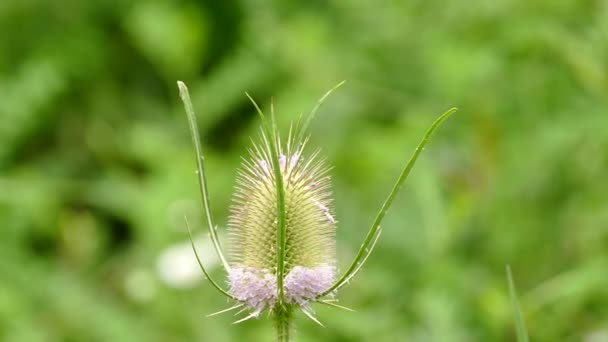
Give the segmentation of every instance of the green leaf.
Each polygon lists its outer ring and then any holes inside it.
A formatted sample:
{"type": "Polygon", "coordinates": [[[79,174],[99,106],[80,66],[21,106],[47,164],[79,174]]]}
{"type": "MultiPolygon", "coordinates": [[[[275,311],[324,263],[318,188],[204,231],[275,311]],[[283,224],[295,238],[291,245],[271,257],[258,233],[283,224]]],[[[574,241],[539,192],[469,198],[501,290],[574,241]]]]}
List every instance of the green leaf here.
{"type": "Polygon", "coordinates": [[[510,296],[512,305],[515,322],[517,337],[517,342],[529,342],[529,338],[518,300],[513,278],[510,266],[506,265],[506,270],[510,296]]]}

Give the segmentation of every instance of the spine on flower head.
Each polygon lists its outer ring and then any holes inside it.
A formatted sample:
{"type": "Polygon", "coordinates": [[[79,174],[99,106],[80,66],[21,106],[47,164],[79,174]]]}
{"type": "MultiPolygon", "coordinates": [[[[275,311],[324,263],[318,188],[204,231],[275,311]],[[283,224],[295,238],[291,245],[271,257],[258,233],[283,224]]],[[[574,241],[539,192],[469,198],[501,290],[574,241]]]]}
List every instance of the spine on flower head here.
{"type": "MultiPolygon", "coordinates": [[[[303,153],[304,144],[295,147],[292,141],[285,152],[280,154],[278,166],[283,179],[286,212],[285,261],[283,284],[284,299],[286,303],[306,308],[308,303],[330,287],[335,276],[335,219],[332,211],[330,183],[327,168],[316,152],[307,158],[303,153]]],[[[277,190],[268,145],[255,145],[250,151],[250,158],[244,159],[239,173],[228,225],[230,244],[229,254],[231,270],[228,278],[231,294],[251,309],[256,316],[265,309],[273,309],[277,301],[277,247],[277,190]]]]}

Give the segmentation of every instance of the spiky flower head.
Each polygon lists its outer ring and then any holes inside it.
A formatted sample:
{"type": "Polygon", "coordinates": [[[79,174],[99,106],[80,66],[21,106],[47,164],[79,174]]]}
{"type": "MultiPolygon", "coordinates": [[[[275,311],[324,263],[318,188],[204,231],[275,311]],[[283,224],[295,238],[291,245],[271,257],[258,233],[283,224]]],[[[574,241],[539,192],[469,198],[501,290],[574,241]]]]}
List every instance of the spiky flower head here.
{"type": "MultiPolygon", "coordinates": [[[[285,216],[284,280],[282,285],[286,304],[307,307],[309,301],[313,300],[330,287],[335,275],[335,221],[331,206],[330,180],[327,168],[316,152],[307,157],[304,153],[304,141],[296,147],[297,141],[290,138],[286,149],[279,148],[278,166],[283,181],[285,216]]],[[[277,207],[277,187],[268,138],[262,133],[262,143],[255,145],[249,152],[249,158],[243,160],[239,173],[228,225],[230,249],[229,293],[247,306],[257,315],[265,309],[272,309],[277,301],[277,235],[279,231],[277,207]]]]}

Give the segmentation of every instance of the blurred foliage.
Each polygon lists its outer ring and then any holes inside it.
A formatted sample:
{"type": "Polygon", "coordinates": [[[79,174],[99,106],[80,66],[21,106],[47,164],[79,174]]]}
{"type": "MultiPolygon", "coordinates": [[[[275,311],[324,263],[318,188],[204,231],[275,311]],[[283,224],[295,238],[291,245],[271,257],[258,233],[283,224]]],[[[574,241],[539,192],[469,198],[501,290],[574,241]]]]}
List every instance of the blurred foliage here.
{"type": "Polygon", "coordinates": [[[515,341],[515,329],[503,267],[512,265],[528,330],[532,341],[608,341],[608,2],[599,0],[391,1],[275,1],[2,0],[0,12],[0,341],[207,341],[269,340],[273,334],[266,318],[233,326],[231,314],[207,319],[203,317],[228,305],[207,283],[175,288],[163,280],[158,259],[170,248],[187,240],[182,214],[187,213],[198,230],[203,228],[190,142],[175,83],[180,78],[190,86],[198,116],[207,161],[214,215],[225,224],[236,170],[259,123],[245,91],[267,107],[272,97],[284,128],[302,112],[307,112],[327,89],[345,78],[348,83],[327,101],[312,126],[312,146],[321,146],[333,168],[341,265],[350,259],[404,162],[431,121],[450,106],[461,108],[434,137],[384,223],[384,234],[363,272],[339,294],[340,303],[358,310],[354,313],[319,306],[318,317],[328,327],[323,329],[298,316],[299,341],[515,341]]]}

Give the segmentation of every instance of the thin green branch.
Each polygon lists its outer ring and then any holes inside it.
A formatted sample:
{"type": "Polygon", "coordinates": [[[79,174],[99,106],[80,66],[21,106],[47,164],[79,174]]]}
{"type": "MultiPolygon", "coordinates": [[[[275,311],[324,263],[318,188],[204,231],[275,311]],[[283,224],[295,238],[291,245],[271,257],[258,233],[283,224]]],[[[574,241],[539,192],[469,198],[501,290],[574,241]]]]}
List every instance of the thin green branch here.
{"type": "Polygon", "coordinates": [[[224,256],[217,236],[216,227],[213,222],[207,185],[204,169],[204,158],[201,147],[196,117],[187,87],[183,82],[179,81],[177,82],[180,94],[188,119],[191,136],[195,151],[197,166],[197,172],[201,196],[207,220],[208,228],[211,239],[215,250],[224,268],[228,272],[230,269],[229,264],[224,256]]]}
{"type": "Polygon", "coordinates": [[[404,182],[407,178],[410,172],[429,139],[437,127],[446,119],[458,109],[452,108],[439,117],[435,121],[429,128],[407,163],[377,215],[364,240],[357,254],[346,271],[342,275],[331,287],[318,297],[326,295],[331,292],[340,287],[351,278],[351,274],[361,268],[360,264],[368,254],[367,249],[371,242],[372,243],[381,224],[387,212],[404,182]]]}
{"type": "Polygon", "coordinates": [[[271,116],[271,120],[269,123],[258,105],[249,94],[246,94],[256,109],[263,123],[263,129],[266,135],[270,149],[270,154],[277,194],[277,235],[276,239],[277,257],[276,273],[277,283],[277,294],[279,306],[284,303],[284,299],[283,282],[285,266],[286,226],[286,218],[285,195],[284,182],[279,160],[279,141],[276,123],[274,119],[274,110],[272,107],[271,116]]]}
{"type": "Polygon", "coordinates": [[[512,307],[515,320],[515,324],[517,337],[517,342],[529,342],[529,338],[519,303],[512,274],[510,266],[507,265],[506,268],[507,277],[512,307]]]}
{"type": "Polygon", "coordinates": [[[199,266],[208,281],[220,292],[229,298],[237,300],[225,290],[220,287],[212,278],[204,266],[199,256],[193,240],[191,229],[188,220],[186,216],[184,216],[185,221],[189,236],[192,248],[199,266]]]}

